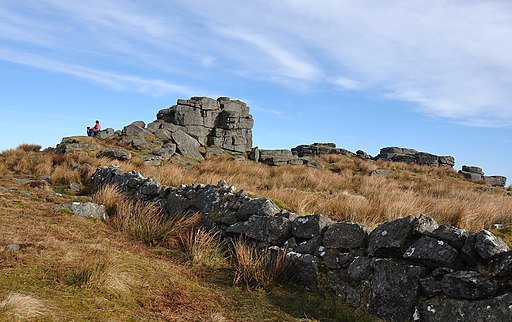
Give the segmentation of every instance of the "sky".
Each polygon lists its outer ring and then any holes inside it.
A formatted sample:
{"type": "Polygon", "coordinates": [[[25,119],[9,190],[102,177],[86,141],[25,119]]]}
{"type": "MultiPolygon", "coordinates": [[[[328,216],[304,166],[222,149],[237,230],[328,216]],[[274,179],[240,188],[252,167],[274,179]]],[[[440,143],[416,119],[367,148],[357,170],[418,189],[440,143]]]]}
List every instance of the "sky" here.
{"type": "Polygon", "coordinates": [[[104,127],[120,129],[136,120],[152,122],[159,110],[174,105],[179,98],[227,96],[247,102],[254,118],[253,145],[262,148],[288,148],[316,142],[334,142],[339,147],[354,151],[361,149],[375,156],[383,146],[401,146],[435,154],[455,156],[457,170],[463,165],[481,166],[487,175],[504,175],[512,179],[512,54],[512,2],[508,0],[254,0],[250,1],[98,0],[75,1],[61,0],[1,0],[0,6],[0,114],[3,119],[0,128],[0,150],[13,148],[22,143],[32,143],[53,148],[63,137],[83,134],[98,118],[104,127]]]}

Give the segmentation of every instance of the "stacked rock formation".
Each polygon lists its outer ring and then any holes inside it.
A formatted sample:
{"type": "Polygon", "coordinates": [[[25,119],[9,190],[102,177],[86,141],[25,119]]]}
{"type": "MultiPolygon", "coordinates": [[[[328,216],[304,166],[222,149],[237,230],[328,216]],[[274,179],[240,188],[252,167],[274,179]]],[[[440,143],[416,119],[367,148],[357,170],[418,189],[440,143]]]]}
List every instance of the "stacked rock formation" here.
{"type": "Polygon", "coordinates": [[[429,166],[436,167],[444,166],[453,167],[455,163],[454,157],[450,156],[439,156],[432,154],[424,152],[419,152],[413,149],[396,147],[386,147],[381,149],[379,154],[373,159],[378,160],[383,160],[399,162],[412,163],[416,163],[421,165],[425,165],[429,166]]]}
{"type": "MultiPolygon", "coordinates": [[[[139,150],[142,157],[147,163],[157,165],[171,158],[175,153],[191,159],[202,160],[206,157],[227,153],[234,154],[246,154],[252,150],[252,135],[253,119],[246,104],[238,100],[232,100],[226,97],[221,97],[216,100],[205,97],[193,97],[188,100],[179,99],[176,105],[159,111],[155,121],[146,125],[144,121],[136,121],[124,127],[122,131],[118,131],[108,128],[100,132],[99,138],[114,140],[119,145],[139,150]]],[[[126,160],[132,157],[128,150],[120,148],[110,149],[102,149],[93,138],[72,137],[63,139],[62,143],[57,146],[57,151],[64,153],[74,151],[82,147],[91,150],[98,150],[98,155],[121,160],[126,160]]]]}
{"type": "Polygon", "coordinates": [[[295,155],[299,157],[312,157],[330,154],[354,155],[355,154],[347,150],[341,148],[337,148],[335,143],[314,143],[310,145],[300,145],[296,147],[291,149],[291,152],[295,155]]]}
{"type": "Polygon", "coordinates": [[[160,110],[157,115],[157,121],[153,123],[155,128],[168,128],[164,124],[174,124],[179,129],[191,136],[201,145],[206,146],[217,146],[223,149],[235,152],[249,152],[252,148],[252,129],[254,122],[252,117],[249,113],[249,109],[245,103],[238,100],[231,100],[226,97],[222,97],[215,100],[204,97],[193,97],[189,100],[185,100],[179,99],[175,105],[167,109],[160,110]],[[163,121],[160,126],[158,121],[163,121]]]}
{"type": "Polygon", "coordinates": [[[500,187],[504,187],[506,184],[506,177],[502,176],[485,176],[483,171],[480,167],[463,165],[461,170],[458,171],[458,173],[462,174],[465,178],[473,182],[484,182],[491,186],[500,187]]]}
{"type": "Polygon", "coordinates": [[[217,231],[225,238],[234,238],[243,235],[247,241],[253,241],[262,247],[269,247],[274,252],[284,252],[293,265],[293,279],[309,289],[330,290],[347,301],[353,308],[366,307],[369,312],[386,321],[410,321],[414,315],[414,320],[431,321],[508,321],[512,315],[512,286],[510,282],[512,275],[512,253],[504,241],[486,230],[473,233],[448,225],[438,225],[434,219],[425,215],[407,217],[383,223],[372,230],[363,225],[347,222],[335,222],[319,214],[300,216],[279,208],[272,200],[264,198],[253,199],[222,181],[217,185],[196,184],[188,186],[173,187],[163,186],[137,172],[124,173],[116,166],[98,168],[91,179],[96,187],[113,183],[129,195],[141,199],[155,202],[161,206],[167,217],[179,213],[194,213],[198,211],[204,214],[203,223],[205,228],[217,231]]]}
{"type": "Polygon", "coordinates": [[[249,155],[249,159],[269,165],[274,166],[287,165],[285,164],[294,165],[305,165],[316,168],[321,168],[320,163],[314,160],[309,157],[300,157],[292,153],[292,151],[286,149],[268,150],[260,149],[256,147],[251,152],[249,155]]]}

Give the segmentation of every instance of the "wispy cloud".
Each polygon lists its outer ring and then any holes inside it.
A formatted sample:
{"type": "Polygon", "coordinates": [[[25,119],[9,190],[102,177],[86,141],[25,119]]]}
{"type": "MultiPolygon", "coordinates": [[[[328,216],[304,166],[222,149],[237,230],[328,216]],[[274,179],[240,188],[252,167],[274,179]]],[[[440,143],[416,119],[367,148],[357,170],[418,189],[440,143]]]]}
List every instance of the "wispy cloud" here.
{"type": "Polygon", "coordinates": [[[7,50],[0,47],[0,60],[2,60],[46,70],[53,72],[64,74],[88,80],[100,84],[104,85],[115,90],[124,91],[133,91],[148,94],[154,96],[162,96],[174,93],[177,94],[191,96],[197,95],[202,92],[181,85],[173,84],[161,79],[147,79],[137,76],[121,74],[102,70],[98,70],[73,64],[68,64],[56,61],[49,60],[40,56],[7,50]]]}
{"type": "Polygon", "coordinates": [[[221,35],[236,39],[255,47],[260,55],[262,54],[267,57],[266,64],[263,68],[268,71],[271,70],[273,74],[290,78],[294,78],[304,80],[316,80],[321,72],[310,62],[304,58],[300,58],[298,54],[281,46],[274,41],[259,34],[238,28],[237,29],[220,27],[213,29],[221,35]]]}
{"type": "Polygon", "coordinates": [[[342,77],[340,76],[329,80],[331,83],[345,90],[357,90],[362,88],[363,87],[361,83],[352,79],[346,77],[342,77]]]}
{"type": "MultiPolygon", "coordinates": [[[[252,33],[243,33],[239,38],[272,52],[272,47],[246,35],[264,35],[267,42],[279,44],[284,38],[294,57],[307,57],[308,66],[314,66],[316,75],[327,75],[325,80],[330,83],[338,75],[355,75],[359,83],[365,84],[364,90],[382,94],[386,97],[412,103],[428,114],[451,118],[471,124],[484,117],[489,125],[502,123],[504,117],[512,122],[512,55],[512,22],[509,18],[512,13],[512,2],[499,0],[487,1],[468,0],[445,1],[441,0],[425,1],[386,0],[377,2],[368,0],[342,0],[338,1],[320,0],[314,2],[303,0],[285,0],[277,2],[268,0],[255,1],[243,6],[236,6],[231,0],[221,0],[199,7],[201,1],[191,0],[185,5],[197,9],[198,13],[236,36],[239,30],[246,30],[252,26],[252,33]],[[220,12],[228,7],[232,8],[231,19],[224,19],[220,12]]],[[[337,83],[344,89],[356,89],[359,84],[340,77],[337,83]]],[[[270,73],[279,73],[279,69],[265,69],[270,73]]],[[[284,56],[281,62],[295,60],[284,56]]]]}
{"type": "Polygon", "coordinates": [[[338,86],[339,90],[356,90],[408,103],[429,115],[453,119],[457,123],[497,126],[512,119],[512,21],[512,2],[503,0],[434,0],[430,1],[392,0],[373,1],[369,0],[281,0],[256,0],[241,4],[233,0],[202,1],[198,0],[136,2],[123,0],[78,2],[64,0],[26,1],[4,0],[0,6],[0,40],[4,49],[38,57],[37,64],[25,59],[20,63],[71,75],[103,84],[112,88],[142,92],[152,95],[165,92],[195,92],[187,88],[160,79],[206,79],[215,73],[274,83],[302,90],[311,90],[327,84],[338,86]]]}

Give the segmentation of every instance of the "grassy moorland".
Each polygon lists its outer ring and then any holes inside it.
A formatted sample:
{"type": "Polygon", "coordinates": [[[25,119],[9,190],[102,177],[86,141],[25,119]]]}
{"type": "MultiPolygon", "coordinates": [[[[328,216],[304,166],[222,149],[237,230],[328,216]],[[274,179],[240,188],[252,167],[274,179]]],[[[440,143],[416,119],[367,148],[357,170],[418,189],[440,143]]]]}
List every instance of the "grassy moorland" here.
{"type": "MultiPolygon", "coordinates": [[[[67,155],[39,152],[39,146],[27,144],[0,154],[0,307],[0,321],[32,319],[46,321],[92,320],[133,321],[161,320],[194,321],[250,321],[371,320],[363,311],[351,311],[341,300],[331,296],[279,285],[279,269],[286,270],[286,263],[270,271],[264,269],[266,263],[250,248],[235,244],[234,253],[228,254],[216,235],[204,231],[197,227],[197,218],[185,219],[177,217],[170,222],[159,221],[158,209],[151,205],[125,200],[112,186],[93,193],[87,189],[88,180],[98,165],[110,165],[112,161],[82,152],[67,155]],[[93,200],[106,206],[109,213],[109,220],[102,222],[71,215],[53,206],[79,200],[93,200]],[[22,248],[14,252],[3,250],[4,245],[18,243],[22,248]],[[69,183],[79,183],[83,189],[79,194],[69,189],[69,183]]],[[[494,223],[512,224],[512,197],[508,189],[493,189],[461,179],[452,169],[440,169],[397,163],[365,161],[347,156],[332,155],[318,158],[324,168],[316,169],[300,166],[269,167],[261,164],[218,158],[184,166],[170,163],[159,167],[149,166],[136,157],[127,162],[117,162],[125,170],[136,170],[165,184],[217,183],[221,178],[254,196],[273,198],[280,206],[300,214],[321,213],[339,221],[352,221],[374,226],[381,222],[411,214],[426,213],[441,223],[448,223],[471,230],[487,228],[494,223]],[[370,171],[378,168],[393,170],[390,177],[367,176],[370,171]]],[[[506,238],[510,238],[510,231],[494,231],[506,238]]]]}
{"type": "MultiPolygon", "coordinates": [[[[0,321],[292,321],[368,321],[372,320],[364,311],[352,311],[340,298],[316,292],[307,292],[292,286],[281,286],[277,277],[279,266],[270,271],[265,269],[264,259],[253,249],[238,242],[233,254],[228,254],[218,237],[197,227],[197,217],[185,219],[177,217],[170,222],[161,222],[157,208],[152,205],[125,200],[113,187],[107,187],[92,194],[74,193],[66,188],[70,182],[85,184],[97,165],[110,164],[109,160],[96,158],[83,154],[65,156],[36,152],[38,146],[24,145],[17,149],[5,151],[0,155],[0,321]],[[82,218],[54,208],[57,204],[92,200],[105,204],[110,216],[107,222],[82,218]],[[4,250],[5,245],[14,244],[20,245],[20,250],[4,250]]],[[[187,177],[185,170],[169,166],[164,168],[187,177]]],[[[138,167],[136,161],[122,166],[128,168],[138,167]]]]}

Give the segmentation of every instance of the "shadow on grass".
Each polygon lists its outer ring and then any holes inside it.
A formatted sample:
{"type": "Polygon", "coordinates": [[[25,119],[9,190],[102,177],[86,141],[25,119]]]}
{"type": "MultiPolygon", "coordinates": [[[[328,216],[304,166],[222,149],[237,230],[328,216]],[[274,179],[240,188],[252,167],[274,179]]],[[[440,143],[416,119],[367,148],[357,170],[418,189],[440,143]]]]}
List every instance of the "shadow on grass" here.
{"type": "Polygon", "coordinates": [[[207,278],[208,282],[219,288],[225,293],[229,294],[232,300],[230,304],[233,308],[230,318],[235,320],[254,321],[350,321],[358,322],[369,321],[376,321],[376,319],[363,312],[356,311],[347,305],[344,300],[336,296],[329,292],[315,291],[307,291],[303,288],[295,285],[279,286],[272,286],[266,290],[261,289],[257,290],[245,290],[241,288],[232,286],[232,274],[226,270],[220,270],[215,272],[211,272],[207,278]]]}

